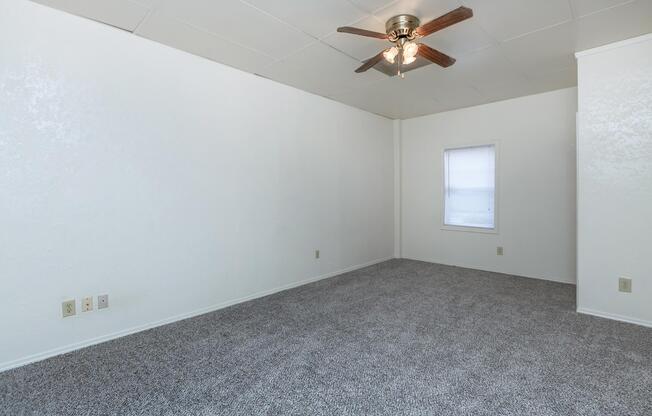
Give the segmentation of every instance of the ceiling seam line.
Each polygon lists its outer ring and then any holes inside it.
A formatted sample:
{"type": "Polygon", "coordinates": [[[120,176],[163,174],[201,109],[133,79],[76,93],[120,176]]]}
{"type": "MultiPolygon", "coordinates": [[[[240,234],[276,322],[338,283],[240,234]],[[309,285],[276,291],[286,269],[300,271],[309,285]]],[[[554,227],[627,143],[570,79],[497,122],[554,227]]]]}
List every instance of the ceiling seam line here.
{"type": "Polygon", "coordinates": [[[537,29],[527,32],[518,35],[510,38],[508,38],[500,42],[501,43],[505,43],[525,37],[533,34],[547,30],[553,28],[566,24],[574,22],[571,15],[571,19],[556,23],[537,29]]]}
{"type": "MultiPolygon", "coordinates": [[[[198,26],[183,19],[175,18],[177,17],[167,16],[183,24],[196,30],[215,37],[222,41],[232,44],[236,46],[244,48],[250,51],[268,58],[277,63],[279,60],[272,56],[255,48],[240,43],[226,38],[218,34],[211,31],[198,26]]],[[[167,14],[159,11],[158,13],[167,14]]]]}
{"type": "Polygon", "coordinates": [[[139,28],[140,28],[144,21],[150,17],[155,11],[155,9],[153,8],[149,8],[147,12],[141,19],[132,31],[133,34],[135,34],[139,28]]]}
{"type": "Polygon", "coordinates": [[[592,16],[606,11],[628,5],[629,5],[639,0],[627,0],[625,2],[607,7],[602,9],[597,10],[581,16],[578,15],[577,21],[578,19],[578,21],[586,17],[592,16]]]}
{"type": "Polygon", "coordinates": [[[306,32],[295,26],[276,16],[264,10],[259,8],[244,0],[237,0],[241,3],[263,14],[272,18],[283,25],[287,26],[293,30],[303,34],[315,40],[319,40],[318,38],[306,32]]]}

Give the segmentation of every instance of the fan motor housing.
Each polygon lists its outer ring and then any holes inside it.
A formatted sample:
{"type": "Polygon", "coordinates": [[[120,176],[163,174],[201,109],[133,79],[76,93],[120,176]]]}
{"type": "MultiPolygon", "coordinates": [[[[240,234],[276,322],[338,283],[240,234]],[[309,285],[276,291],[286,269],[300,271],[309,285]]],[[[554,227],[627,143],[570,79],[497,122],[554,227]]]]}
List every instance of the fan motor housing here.
{"type": "Polygon", "coordinates": [[[420,25],[420,20],[415,16],[407,14],[402,14],[390,18],[386,23],[386,32],[390,41],[395,42],[401,38],[406,38],[409,40],[414,40],[417,36],[416,30],[420,25]]]}

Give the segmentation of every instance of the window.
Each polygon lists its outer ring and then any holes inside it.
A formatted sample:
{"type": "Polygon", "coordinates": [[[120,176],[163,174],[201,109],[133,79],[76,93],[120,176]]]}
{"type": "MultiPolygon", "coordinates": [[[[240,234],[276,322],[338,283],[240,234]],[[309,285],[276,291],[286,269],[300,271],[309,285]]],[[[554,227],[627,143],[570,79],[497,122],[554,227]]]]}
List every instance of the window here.
{"type": "Polygon", "coordinates": [[[491,230],[495,230],[495,164],[496,156],[495,145],[484,145],[480,146],[448,149],[444,151],[444,226],[469,227],[491,230]]]}

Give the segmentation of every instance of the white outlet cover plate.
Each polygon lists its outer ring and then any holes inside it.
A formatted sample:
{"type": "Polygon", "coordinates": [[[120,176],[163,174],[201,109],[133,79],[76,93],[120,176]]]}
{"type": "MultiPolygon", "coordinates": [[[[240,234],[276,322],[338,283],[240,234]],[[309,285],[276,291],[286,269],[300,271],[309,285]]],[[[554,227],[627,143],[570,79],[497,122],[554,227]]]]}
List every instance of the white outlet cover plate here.
{"type": "Polygon", "coordinates": [[[84,297],[82,300],[82,312],[86,312],[94,310],[93,309],[93,297],[91,296],[87,297],[84,297]]]}
{"type": "Polygon", "coordinates": [[[68,300],[62,302],[62,316],[63,318],[73,316],[76,314],[76,307],[75,300],[68,300]]]}

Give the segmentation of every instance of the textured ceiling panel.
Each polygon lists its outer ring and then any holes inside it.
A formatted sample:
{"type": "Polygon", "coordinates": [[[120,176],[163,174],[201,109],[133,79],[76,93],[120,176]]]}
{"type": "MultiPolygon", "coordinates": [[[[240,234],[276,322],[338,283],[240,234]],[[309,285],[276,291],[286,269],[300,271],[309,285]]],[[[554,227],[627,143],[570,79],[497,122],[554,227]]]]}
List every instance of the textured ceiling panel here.
{"type": "Polygon", "coordinates": [[[572,86],[577,83],[574,52],[652,32],[652,0],[463,0],[257,0],[34,0],[40,3],[133,32],[137,35],[246,71],[391,118],[407,118],[572,86]],[[456,58],[456,64],[446,69],[430,65],[407,72],[405,79],[387,76],[374,69],[358,75],[353,72],[361,63],[391,45],[386,41],[335,32],[338,26],[352,26],[384,33],[384,21],[399,13],[412,13],[425,22],[462,5],[474,9],[473,18],[423,38],[422,42],[456,58]]]}

